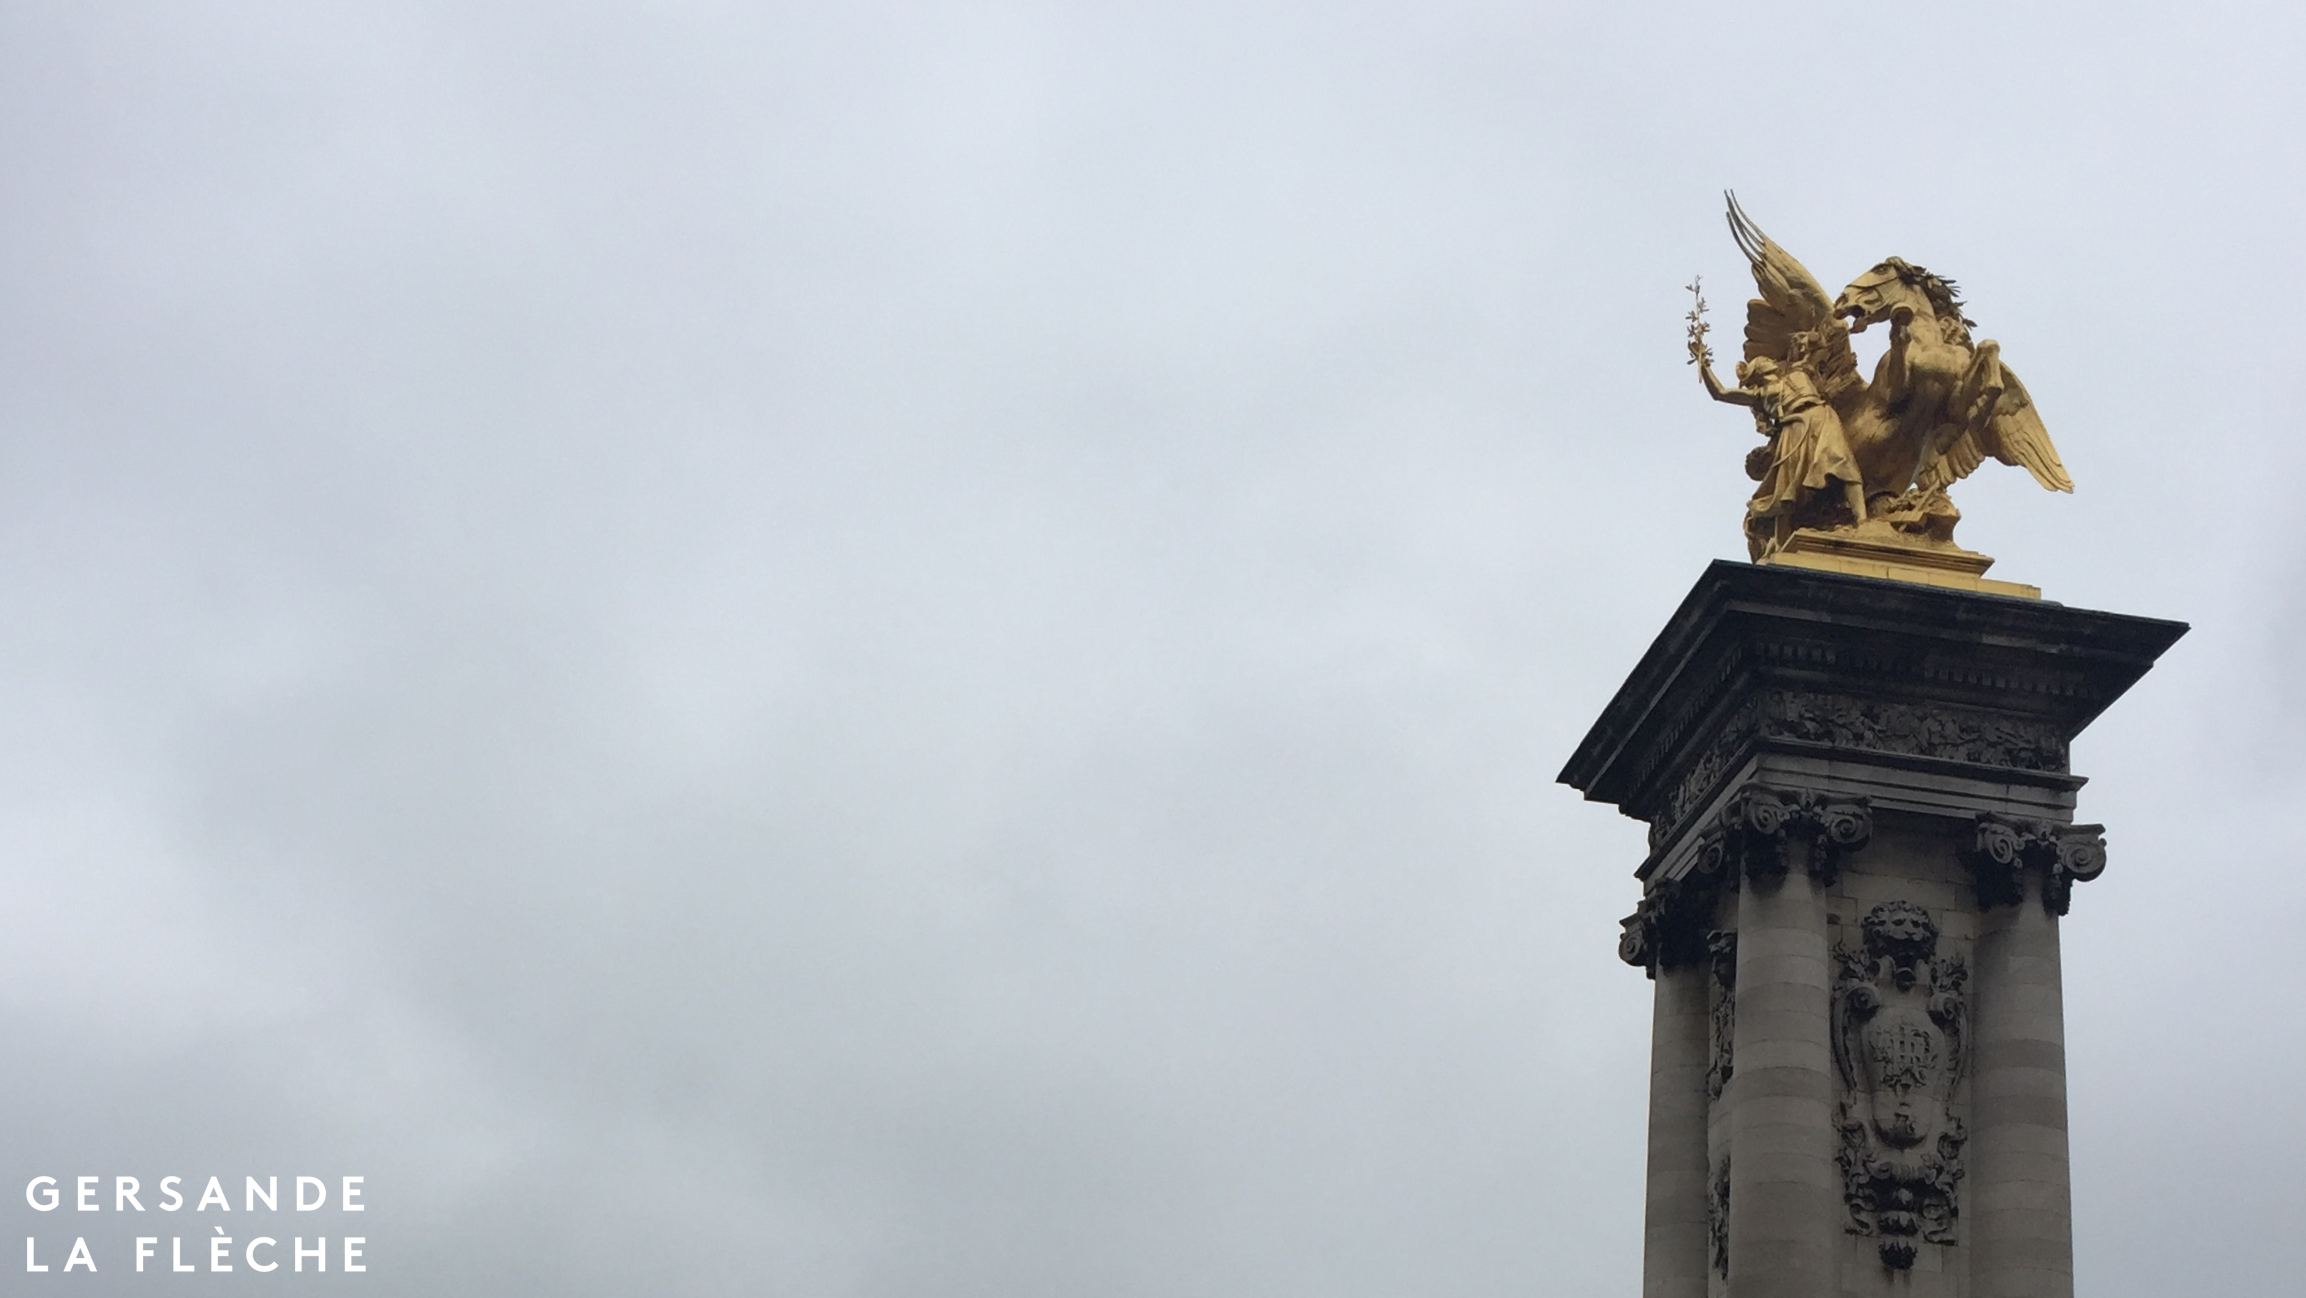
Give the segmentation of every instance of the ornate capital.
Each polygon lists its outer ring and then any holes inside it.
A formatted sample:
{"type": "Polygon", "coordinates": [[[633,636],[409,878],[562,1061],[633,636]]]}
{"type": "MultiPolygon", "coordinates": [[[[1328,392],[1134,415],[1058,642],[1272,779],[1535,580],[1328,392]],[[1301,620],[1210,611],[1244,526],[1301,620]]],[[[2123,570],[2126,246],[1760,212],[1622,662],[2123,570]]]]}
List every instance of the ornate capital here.
{"type": "Polygon", "coordinates": [[[1622,930],[1619,945],[1619,957],[1627,964],[1649,970],[1654,978],[1659,946],[1657,913],[1659,909],[1654,898],[1645,897],[1634,913],[1621,920],[1622,930]]]}
{"type": "Polygon", "coordinates": [[[2068,825],[1982,813],[1977,817],[1974,845],[1961,856],[1971,875],[1981,909],[2022,901],[2025,874],[2030,868],[2042,871],[2041,898],[2046,909],[2060,917],[2068,913],[2072,884],[2097,878],[2106,865],[2106,848],[2101,825],[2068,825]]]}
{"type": "Polygon", "coordinates": [[[1715,909],[1722,890],[1750,880],[1773,884],[1797,866],[1826,886],[1836,880],[1842,858],[1869,842],[1872,829],[1871,810],[1865,799],[1838,799],[1807,791],[1779,789],[1753,782],[1736,791],[1701,837],[1695,861],[1686,874],[1651,888],[1634,913],[1621,921],[1620,958],[1655,975],[1658,968],[1688,967],[1706,958],[1715,909]]]}
{"type": "Polygon", "coordinates": [[[1797,865],[1826,886],[1834,882],[1844,855],[1866,846],[1872,831],[1871,809],[1865,799],[1836,799],[1812,792],[1778,789],[1756,783],[1745,786],[1732,796],[1701,848],[1701,871],[1715,860],[1731,862],[1742,878],[1774,883],[1797,865]]]}
{"type": "Polygon", "coordinates": [[[1645,895],[1634,913],[1621,920],[1620,958],[1630,965],[1644,969],[1653,979],[1660,968],[1685,968],[1697,963],[1706,956],[1706,942],[1722,880],[1716,876],[1681,880],[1663,886],[1645,895]]]}

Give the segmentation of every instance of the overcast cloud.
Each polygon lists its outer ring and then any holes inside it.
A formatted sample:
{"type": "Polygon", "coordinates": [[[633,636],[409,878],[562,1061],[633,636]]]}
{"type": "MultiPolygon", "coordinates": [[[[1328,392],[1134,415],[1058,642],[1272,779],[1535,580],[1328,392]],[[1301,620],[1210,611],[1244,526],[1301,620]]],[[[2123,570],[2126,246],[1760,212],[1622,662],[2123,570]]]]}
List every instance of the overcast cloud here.
{"type": "MultiPolygon", "coordinates": [[[[2074,750],[2114,852],[2066,928],[2080,1289],[2107,1298],[2293,1287],[2302,1027],[2297,985],[2306,559],[2299,509],[2305,20],[2289,6],[1771,6],[1767,18],[1657,5],[13,4],[0,9],[0,1171],[12,1234],[90,1238],[104,1271],[74,1292],[243,1293],[286,1277],[127,1274],[131,1234],[211,1235],[217,1218],[32,1212],[17,1190],[32,1175],[223,1178],[365,1175],[369,1274],[288,1280],[386,1295],[1309,1296],[1635,1293],[1650,985],[1613,955],[1642,827],[1550,783],[1578,737],[1708,560],[1739,555],[1745,421],[1706,402],[1682,359],[1683,284],[1703,272],[1726,337],[1750,288],[1719,215],[1723,187],[1831,286],[1893,252],[1953,276],[2043,408],[2081,490],[2059,498],[1994,465],[1962,487],[1963,539],[2063,602],[2191,621],[2197,629],[2074,750]]],[[[234,1212],[227,1229],[351,1233],[341,1222],[234,1212]]]]}

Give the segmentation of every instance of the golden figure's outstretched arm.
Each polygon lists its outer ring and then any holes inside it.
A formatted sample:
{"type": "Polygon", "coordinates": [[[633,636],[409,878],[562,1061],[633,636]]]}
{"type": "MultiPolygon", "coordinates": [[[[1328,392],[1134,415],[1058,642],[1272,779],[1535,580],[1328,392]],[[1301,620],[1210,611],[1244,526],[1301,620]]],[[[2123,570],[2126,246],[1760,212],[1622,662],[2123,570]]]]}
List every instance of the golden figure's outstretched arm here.
{"type": "Polygon", "coordinates": [[[1714,373],[1710,350],[1701,341],[1693,340],[1691,347],[1691,359],[1697,368],[1704,386],[1713,400],[1752,408],[1757,403],[1758,395],[1743,389],[1725,387],[1714,373]]]}

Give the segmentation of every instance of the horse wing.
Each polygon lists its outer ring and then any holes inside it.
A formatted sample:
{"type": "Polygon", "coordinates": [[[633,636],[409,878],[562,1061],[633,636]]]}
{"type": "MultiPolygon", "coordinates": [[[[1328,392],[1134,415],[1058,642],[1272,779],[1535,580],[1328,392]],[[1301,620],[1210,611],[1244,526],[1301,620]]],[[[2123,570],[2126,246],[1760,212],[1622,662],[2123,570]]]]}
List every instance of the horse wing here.
{"type": "Polygon", "coordinates": [[[2006,365],[2001,367],[2004,390],[1987,425],[1963,433],[1917,475],[1916,485],[1925,491],[1943,488],[1970,475],[1989,457],[2008,465],[2025,467],[2046,490],[2072,492],[2073,484],[2028,393],[2015,374],[2006,365]]]}
{"type": "MultiPolygon", "coordinates": [[[[1748,302],[1744,358],[1765,356],[1782,361],[1788,357],[1793,333],[1818,330],[1832,320],[1832,297],[1810,273],[1748,219],[1732,195],[1728,196],[1727,219],[1734,239],[1747,258],[1762,296],[1748,302]]],[[[1848,351],[1846,334],[1841,341],[1842,351],[1848,351]]]]}
{"type": "Polygon", "coordinates": [[[1924,492],[1942,489],[1970,475],[1984,460],[1985,454],[1975,433],[1965,433],[1953,441],[1941,454],[1929,462],[1916,477],[1915,485],[1924,492]]]}
{"type": "Polygon", "coordinates": [[[1846,322],[1830,315],[1814,330],[1820,337],[1821,347],[1810,356],[1821,395],[1838,409],[1846,395],[1862,390],[1867,383],[1859,373],[1846,322]]]}
{"type": "Polygon", "coordinates": [[[1979,449],[2005,464],[2025,467],[2045,489],[2072,493],[2074,486],[2030,397],[2015,373],[2005,365],[2003,369],[2004,390],[1979,441],[1979,449]]]}

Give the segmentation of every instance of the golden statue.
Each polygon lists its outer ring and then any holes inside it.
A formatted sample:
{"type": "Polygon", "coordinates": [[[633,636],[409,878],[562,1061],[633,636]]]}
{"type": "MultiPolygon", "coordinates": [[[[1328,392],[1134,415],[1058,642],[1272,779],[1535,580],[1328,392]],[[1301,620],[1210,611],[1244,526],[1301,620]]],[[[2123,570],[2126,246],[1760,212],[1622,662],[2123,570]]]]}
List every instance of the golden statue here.
{"type": "Polygon", "coordinates": [[[1731,196],[1726,218],[1762,293],[1747,306],[1743,362],[1735,368],[1739,386],[1727,389],[1713,373],[1702,294],[1690,315],[1689,351],[1714,399],[1750,407],[1766,443],[1748,456],[1747,470],[1761,484],[1747,506],[1745,528],[1750,555],[1757,560],[2036,597],[2036,589],[1980,577],[1992,560],[1952,544],[1958,514],[1945,490],[1990,458],[2025,468],[2047,489],[2070,492],[2073,487],[2032,401],[1993,341],[1973,342],[1953,283],[1893,256],[1829,299],[1815,277],[1752,224],[1731,196]],[[1883,320],[1889,323],[1889,345],[1870,383],[1859,377],[1849,336],[1883,320]]]}

